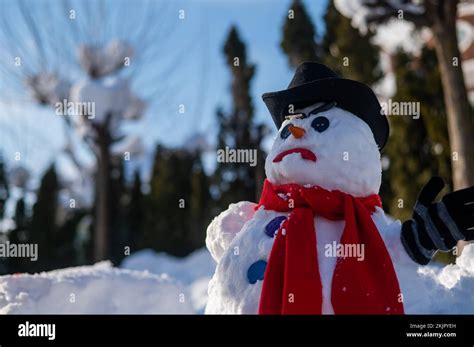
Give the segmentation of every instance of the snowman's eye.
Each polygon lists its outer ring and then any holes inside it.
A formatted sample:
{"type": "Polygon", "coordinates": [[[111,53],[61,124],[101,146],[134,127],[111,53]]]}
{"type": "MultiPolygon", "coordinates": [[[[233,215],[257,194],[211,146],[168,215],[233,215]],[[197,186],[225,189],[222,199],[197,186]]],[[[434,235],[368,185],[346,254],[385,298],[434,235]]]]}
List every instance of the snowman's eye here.
{"type": "Polygon", "coordinates": [[[287,124],[281,131],[280,135],[282,139],[285,139],[289,137],[290,135],[289,127],[293,125],[291,124],[287,124]]]}
{"type": "Polygon", "coordinates": [[[321,132],[325,131],[329,126],[329,121],[326,117],[322,116],[318,116],[320,117],[316,117],[312,122],[311,125],[316,131],[321,132]]]}

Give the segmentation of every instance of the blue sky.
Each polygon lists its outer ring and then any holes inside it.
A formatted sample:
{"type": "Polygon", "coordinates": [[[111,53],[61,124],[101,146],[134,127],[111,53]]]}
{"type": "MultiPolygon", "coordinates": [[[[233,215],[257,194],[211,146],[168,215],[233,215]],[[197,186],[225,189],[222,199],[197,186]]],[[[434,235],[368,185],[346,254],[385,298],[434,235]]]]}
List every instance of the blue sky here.
{"type": "MultiPolygon", "coordinates": [[[[261,99],[262,93],[286,88],[292,76],[292,72],[279,46],[283,23],[291,2],[290,0],[164,0],[170,19],[169,23],[174,29],[167,43],[163,46],[164,58],[174,59],[174,53],[179,52],[180,58],[171,74],[164,73],[160,81],[150,81],[146,84],[134,83],[133,88],[138,95],[145,94],[150,86],[157,83],[174,85],[175,92],[160,104],[151,101],[145,119],[129,129],[141,137],[150,151],[155,143],[160,142],[170,146],[185,146],[189,137],[196,132],[202,134],[213,143],[217,132],[215,117],[217,106],[228,108],[230,104],[230,75],[222,53],[222,47],[230,26],[235,24],[247,46],[248,60],[257,66],[251,89],[257,121],[272,125],[271,118],[261,99]],[[178,113],[178,104],[183,104],[187,107],[184,116],[178,113]],[[185,10],[186,20],[178,20],[179,10],[185,10]]],[[[52,109],[39,108],[24,102],[24,97],[0,104],[0,136],[0,143],[8,160],[14,151],[19,150],[25,153],[24,165],[36,173],[41,172],[60,152],[63,141],[62,122],[52,109]]],[[[323,32],[323,18],[328,0],[307,1],[305,5],[317,28],[318,36],[323,32]]],[[[116,6],[125,6],[125,13],[137,14],[133,2],[118,1],[116,6]]],[[[59,2],[40,0],[55,7],[59,2]]],[[[77,73],[70,69],[65,72],[75,78],[77,73]]],[[[8,0],[0,0],[2,4],[13,4],[8,0]]]]}
{"type": "MultiPolygon", "coordinates": [[[[188,6],[190,12],[196,11],[201,21],[200,25],[209,27],[208,33],[209,61],[207,81],[207,89],[202,107],[206,118],[199,125],[198,130],[207,132],[214,124],[214,116],[217,105],[229,106],[230,102],[230,75],[222,53],[222,47],[227,33],[231,25],[236,25],[244,41],[247,45],[248,60],[256,65],[256,73],[252,85],[252,92],[256,118],[260,121],[264,121],[272,124],[270,117],[261,99],[261,95],[265,92],[286,88],[292,76],[292,72],[279,46],[284,19],[291,1],[259,0],[255,1],[247,0],[231,0],[227,1],[209,0],[193,0],[188,6]]],[[[317,1],[305,1],[307,8],[321,34],[323,25],[322,18],[324,14],[327,1],[321,0],[317,1]]]]}

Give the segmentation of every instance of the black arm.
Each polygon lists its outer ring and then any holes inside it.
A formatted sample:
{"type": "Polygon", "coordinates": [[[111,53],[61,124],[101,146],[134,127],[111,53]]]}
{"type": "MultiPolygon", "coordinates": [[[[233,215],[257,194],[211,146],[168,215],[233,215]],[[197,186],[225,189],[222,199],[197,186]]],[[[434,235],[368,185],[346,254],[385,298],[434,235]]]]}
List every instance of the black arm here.
{"type": "Polygon", "coordinates": [[[422,190],[415,205],[412,219],[410,219],[402,224],[401,240],[408,255],[416,262],[422,265],[427,264],[438,250],[444,251],[448,251],[454,248],[459,240],[464,240],[469,241],[474,240],[474,187],[464,189],[445,195],[440,202],[435,203],[433,202],[438,194],[444,187],[444,183],[442,179],[438,177],[433,177],[425,186],[422,190]]]}

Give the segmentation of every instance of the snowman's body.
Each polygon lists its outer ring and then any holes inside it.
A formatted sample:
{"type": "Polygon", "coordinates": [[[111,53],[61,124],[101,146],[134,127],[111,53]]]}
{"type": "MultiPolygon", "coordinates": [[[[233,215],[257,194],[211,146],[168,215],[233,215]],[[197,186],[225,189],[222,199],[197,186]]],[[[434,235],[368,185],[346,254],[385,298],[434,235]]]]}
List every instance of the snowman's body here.
{"type": "MultiPolygon", "coordinates": [[[[380,155],[369,126],[351,113],[336,107],[301,119],[291,119],[284,122],[267,158],[265,166],[267,177],[273,184],[295,183],[307,186],[319,186],[329,190],[339,190],[357,197],[361,197],[378,193],[381,180],[380,155]],[[315,154],[316,160],[307,160],[298,150],[281,158],[281,154],[300,147],[315,154]],[[288,125],[300,129],[289,135],[283,133],[288,125]],[[321,132],[316,118],[321,119],[325,129],[321,132]]],[[[284,229],[275,227],[275,219],[279,217],[287,217],[288,213],[266,210],[262,207],[255,211],[256,204],[248,202],[241,202],[230,206],[228,210],[222,213],[209,225],[206,243],[217,264],[216,271],[209,285],[209,298],[205,313],[257,314],[262,290],[264,267],[260,266],[268,261],[274,240],[272,230],[285,233],[284,229]]],[[[344,221],[331,221],[316,215],[314,221],[317,245],[318,262],[322,288],[322,313],[333,314],[331,300],[331,284],[337,256],[328,256],[325,251],[328,246],[339,243],[344,227],[344,221]]],[[[378,207],[372,218],[384,241],[391,257],[400,282],[402,293],[407,286],[403,282],[405,274],[396,270],[409,267],[411,271],[416,271],[416,265],[406,254],[400,242],[400,222],[387,219],[382,209],[378,207]]],[[[318,105],[313,105],[301,111],[307,114],[318,105]]]]}
{"type": "MultiPolygon", "coordinates": [[[[215,240],[214,247],[208,242],[212,253],[218,263],[215,273],[209,285],[209,299],[206,309],[207,314],[257,314],[262,287],[262,280],[258,280],[254,283],[250,283],[248,276],[249,268],[255,263],[262,260],[268,262],[269,255],[274,241],[265,231],[270,222],[276,218],[289,214],[261,209],[254,212],[255,204],[248,202],[241,202],[233,205],[213,221],[208,230],[209,234],[217,236],[224,225],[229,232],[233,227],[237,229],[242,226],[233,239],[226,245],[225,239],[215,240]],[[224,252],[222,246],[227,247],[224,252]]],[[[314,222],[317,241],[318,262],[323,294],[323,303],[322,310],[323,314],[334,314],[331,302],[331,284],[337,257],[325,257],[326,245],[332,246],[334,242],[339,243],[344,227],[344,221],[331,221],[321,217],[316,217],[314,222]]],[[[399,221],[394,221],[386,217],[382,209],[378,208],[372,217],[386,244],[396,270],[401,269],[397,274],[402,290],[410,287],[410,283],[401,282],[405,277],[404,271],[409,267],[415,274],[416,266],[405,253],[399,239],[399,235],[401,226],[399,221]]]]}

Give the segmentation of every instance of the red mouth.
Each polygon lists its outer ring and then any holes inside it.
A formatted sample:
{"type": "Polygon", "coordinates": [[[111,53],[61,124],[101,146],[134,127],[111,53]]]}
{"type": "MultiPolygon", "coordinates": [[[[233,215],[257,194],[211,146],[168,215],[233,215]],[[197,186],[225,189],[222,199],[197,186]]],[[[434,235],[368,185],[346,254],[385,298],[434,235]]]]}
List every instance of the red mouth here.
{"type": "Polygon", "coordinates": [[[316,162],[316,155],[311,151],[307,149],[301,148],[294,148],[282,152],[276,156],[273,160],[273,162],[280,162],[286,156],[293,153],[300,153],[300,154],[303,159],[312,161],[316,162]]]}

